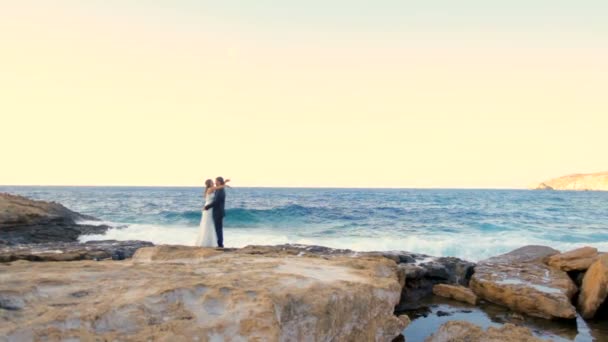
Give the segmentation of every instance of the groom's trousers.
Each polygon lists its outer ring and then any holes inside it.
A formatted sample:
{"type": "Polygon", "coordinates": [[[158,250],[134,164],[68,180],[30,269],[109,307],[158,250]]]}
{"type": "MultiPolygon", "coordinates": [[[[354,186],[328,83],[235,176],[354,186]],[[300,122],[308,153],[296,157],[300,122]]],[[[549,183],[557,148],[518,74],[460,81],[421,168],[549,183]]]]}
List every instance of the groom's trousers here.
{"type": "Polygon", "coordinates": [[[223,244],[223,217],[221,216],[215,216],[213,217],[217,239],[218,247],[224,247],[223,244]]]}

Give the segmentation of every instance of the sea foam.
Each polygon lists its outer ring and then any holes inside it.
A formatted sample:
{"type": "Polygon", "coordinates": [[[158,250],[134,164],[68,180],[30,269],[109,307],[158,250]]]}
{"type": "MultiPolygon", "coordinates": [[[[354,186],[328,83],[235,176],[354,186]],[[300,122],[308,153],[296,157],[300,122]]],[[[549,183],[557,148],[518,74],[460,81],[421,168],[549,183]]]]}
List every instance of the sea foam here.
{"type": "MultiPolygon", "coordinates": [[[[286,234],[270,229],[228,228],[224,230],[225,247],[242,247],[250,245],[307,244],[359,251],[405,251],[421,253],[433,256],[453,256],[473,261],[477,261],[510,251],[525,245],[546,245],[564,251],[589,245],[602,250],[608,250],[608,242],[590,243],[574,243],[549,241],[536,238],[526,238],[517,233],[512,236],[472,236],[464,234],[444,234],[413,235],[405,237],[398,237],[382,236],[373,238],[363,237],[317,236],[303,236],[296,234],[286,234]]],[[[143,240],[158,244],[194,245],[199,228],[187,226],[169,226],[146,224],[133,224],[125,228],[112,228],[102,235],[89,235],[81,236],[80,241],[103,240],[143,240]]]]}

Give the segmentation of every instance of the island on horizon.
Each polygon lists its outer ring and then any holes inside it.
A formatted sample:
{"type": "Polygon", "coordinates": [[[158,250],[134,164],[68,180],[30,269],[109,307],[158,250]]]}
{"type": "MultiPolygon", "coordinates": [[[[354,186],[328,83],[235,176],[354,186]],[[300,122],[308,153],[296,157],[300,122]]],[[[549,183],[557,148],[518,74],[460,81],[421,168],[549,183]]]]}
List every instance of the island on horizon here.
{"type": "Polygon", "coordinates": [[[586,191],[608,191],[608,171],[602,172],[583,174],[572,174],[545,181],[531,187],[533,190],[563,190],[586,191]]]}

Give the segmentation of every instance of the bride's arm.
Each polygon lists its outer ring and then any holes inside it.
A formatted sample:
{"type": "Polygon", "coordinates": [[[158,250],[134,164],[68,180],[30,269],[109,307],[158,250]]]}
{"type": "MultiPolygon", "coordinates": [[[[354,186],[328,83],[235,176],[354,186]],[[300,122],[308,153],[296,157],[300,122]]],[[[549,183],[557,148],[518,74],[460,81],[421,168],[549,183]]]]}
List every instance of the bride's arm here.
{"type": "Polygon", "coordinates": [[[230,187],[225,183],[231,182],[230,181],[230,179],[226,179],[224,183],[226,184],[223,184],[218,186],[214,186],[210,188],[209,189],[210,192],[214,192],[214,191],[228,187],[230,187]]]}

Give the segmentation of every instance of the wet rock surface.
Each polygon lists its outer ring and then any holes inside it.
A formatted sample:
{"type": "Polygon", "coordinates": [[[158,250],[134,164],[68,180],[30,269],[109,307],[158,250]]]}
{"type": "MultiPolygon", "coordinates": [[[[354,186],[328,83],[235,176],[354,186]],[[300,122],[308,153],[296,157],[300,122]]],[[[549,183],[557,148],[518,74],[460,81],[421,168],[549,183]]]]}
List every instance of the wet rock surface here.
{"type": "Polygon", "coordinates": [[[298,255],[287,249],[258,247],[241,250],[225,250],[178,246],[159,246],[139,249],[132,259],[124,261],[83,261],[46,263],[21,261],[0,264],[0,302],[3,308],[0,335],[13,340],[112,340],[131,341],[161,340],[168,341],[189,341],[197,337],[203,342],[229,336],[234,340],[297,341],[389,341],[400,334],[407,322],[393,314],[401,293],[396,264],[385,258],[366,255],[298,255]]]}
{"type": "Polygon", "coordinates": [[[32,200],[25,197],[3,193],[0,193],[0,245],[8,245],[36,243],[77,241],[79,236],[85,234],[102,234],[110,227],[103,225],[97,225],[77,224],[81,220],[96,220],[95,218],[77,213],[70,210],[58,203],[32,200]]]}
{"type": "Polygon", "coordinates": [[[587,322],[579,318],[575,320],[549,320],[518,314],[505,307],[483,301],[474,306],[469,304],[452,300],[437,296],[430,296],[422,299],[420,309],[407,312],[412,321],[403,333],[406,341],[423,341],[439,330],[440,326],[447,322],[457,320],[470,322],[481,327],[485,330],[490,327],[500,327],[506,324],[512,324],[530,329],[536,337],[555,342],[588,341],[601,341],[608,340],[608,325],[603,322],[587,322]],[[441,316],[446,312],[447,316],[441,316]]]}
{"type": "Polygon", "coordinates": [[[494,303],[505,306],[515,311],[538,317],[550,319],[575,319],[576,311],[571,301],[577,290],[575,285],[566,272],[547,266],[544,262],[549,257],[560,252],[544,246],[526,246],[508,253],[488,259],[479,263],[476,267],[469,286],[477,296],[494,303]]]}
{"type": "Polygon", "coordinates": [[[446,284],[467,286],[475,268],[475,263],[460,259],[451,257],[433,257],[422,254],[398,252],[381,254],[384,256],[392,259],[398,262],[399,277],[402,278],[405,285],[403,289],[401,302],[396,310],[399,312],[416,308],[421,298],[423,298],[431,294],[435,285],[440,284],[446,284]]]}
{"type": "Polygon", "coordinates": [[[463,321],[451,321],[442,325],[437,332],[424,341],[429,342],[454,342],[458,341],[477,342],[546,342],[546,340],[535,337],[529,329],[511,324],[506,324],[500,327],[491,327],[485,330],[478,326],[469,322],[463,321]]]}
{"type": "Polygon", "coordinates": [[[130,259],[139,248],[153,246],[153,243],[142,241],[123,241],[107,240],[105,241],[90,241],[85,243],[71,242],[59,242],[36,244],[4,245],[0,245],[0,262],[9,262],[19,260],[37,261],[41,262],[48,261],[101,260],[107,259],[118,260],[130,259]]]}

